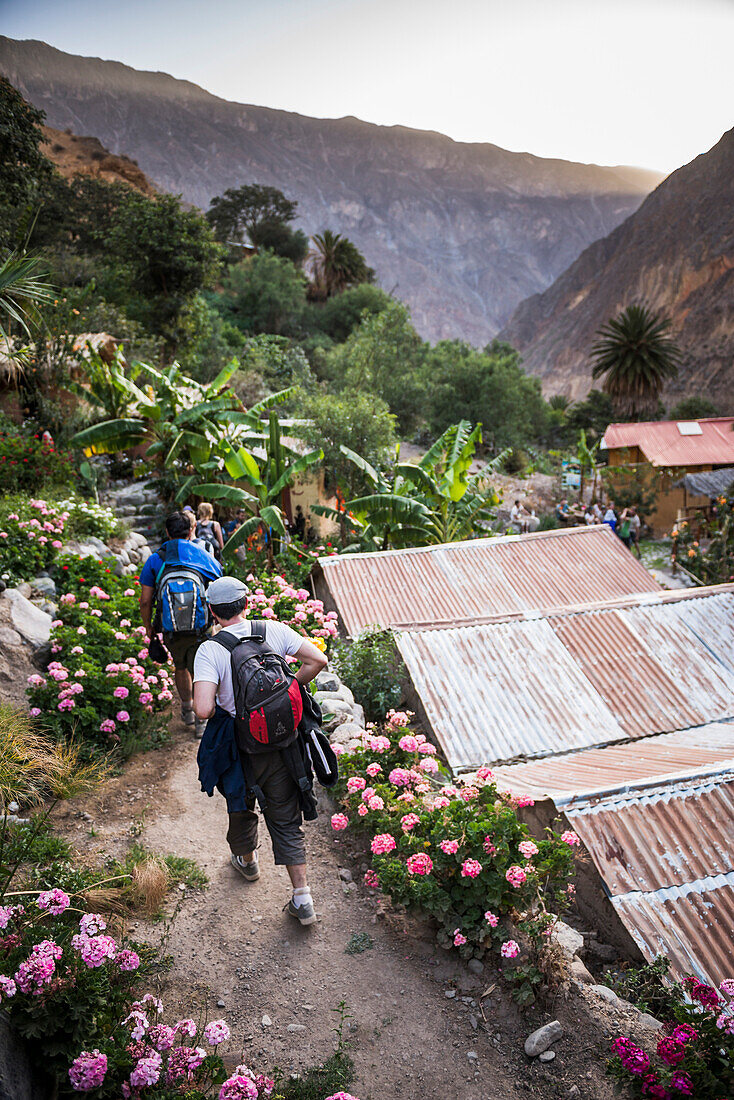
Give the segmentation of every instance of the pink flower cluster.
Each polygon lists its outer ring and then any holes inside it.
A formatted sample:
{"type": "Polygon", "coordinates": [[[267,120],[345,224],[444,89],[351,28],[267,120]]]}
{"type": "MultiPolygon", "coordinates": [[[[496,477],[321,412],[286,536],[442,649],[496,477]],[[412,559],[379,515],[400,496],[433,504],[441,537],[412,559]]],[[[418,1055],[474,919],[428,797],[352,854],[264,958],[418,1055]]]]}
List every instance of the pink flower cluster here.
{"type": "Polygon", "coordinates": [[[294,589],[282,575],[275,574],[267,580],[276,588],[269,596],[261,585],[255,588],[248,597],[248,608],[252,617],[261,617],[267,619],[276,618],[290,626],[298,632],[308,637],[320,637],[328,641],[338,633],[336,612],[325,613],[323,601],[311,598],[307,589],[294,589]]]}
{"type": "Polygon", "coordinates": [[[72,937],[72,946],[80,955],[86,966],[91,969],[99,967],[108,959],[114,959],[118,950],[118,945],[113,938],[105,934],[93,935],[88,935],[83,932],[72,937]]]}
{"type": "Polygon", "coordinates": [[[520,950],[519,946],[515,940],[510,939],[506,941],[501,945],[500,952],[503,957],[508,959],[518,957],[520,950]]]}
{"type": "Polygon", "coordinates": [[[334,830],[339,831],[346,829],[349,822],[347,815],[343,813],[337,813],[331,816],[331,825],[334,830]]]}
{"type": "Polygon", "coordinates": [[[396,842],[394,838],[391,834],[384,833],[376,835],[371,842],[371,850],[374,855],[386,854],[392,851],[396,848],[396,842]]]}
{"type": "Polygon", "coordinates": [[[457,840],[445,839],[440,842],[440,849],[446,854],[456,854],[459,847],[459,843],[457,840]]]}
{"type": "Polygon", "coordinates": [[[513,865],[505,872],[505,878],[514,888],[518,888],[526,882],[527,878],[526,872],[519,865],[513,865]]]}
{"type": "Polygon", "coordinates": [[[461,873],[462,877],[476,878],[482,871],[482,864],[478,861],[469,857],[462,863],[461,873]]]}
{"type": "Polygon", "coordinates": [[[416,853],[408,858],[406,864],[408,872],[412,875],[426,875],[430,874],[433,868],[433,863],[431,857],[426,853],[416,853]]]}
{"type": "Polygon", "coordinates": [[[73,1061],[68,1073],[72,1088],[76,1091],[83,1092],[90,1091],[99,1087],[103,1084],[108,1068],[107,1056],[95,1048],[92,1052],[84,1051],[73,1061]]]}
{"type": "Polygon", "coordinates": [[[70,905],[70,898],[65,892],[58,888],[53,889],[40,893],[37,899],[37,905],[39,909],[48,911],[53,915],[59,915],[65,911],[70,905]]]}

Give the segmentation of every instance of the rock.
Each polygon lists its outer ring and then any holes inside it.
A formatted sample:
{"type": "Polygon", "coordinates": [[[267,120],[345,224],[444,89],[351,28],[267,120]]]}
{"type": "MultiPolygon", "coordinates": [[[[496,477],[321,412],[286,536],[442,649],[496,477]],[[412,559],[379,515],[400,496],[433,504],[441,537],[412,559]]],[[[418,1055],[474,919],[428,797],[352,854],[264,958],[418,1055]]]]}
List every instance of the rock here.
{"type": "Polygon", "coordinates": [[[365,728],[365,717],[364,710],[361,704],[355,702],[352,707],[355,722],[363,729],[365,728]]]}
{"type": "Polygon", "coordinates": [[[594,978],[582,961],[577,955],[574,955],[569,964],[569,968],[571,975],[576,981],[587,984],[594,984],[594,978]]]}
{"type": "Polygon", "coordinates": [[[132,548],[127,551],[129,559],[131,564],[140,564],[140,554],[137,548],[132,548]]]}
{"type": "Polygon", "coordinates": [[[639,1023],[644,1026],[656,1031],[660,1030],[664,1026],[662,1022],[647,1012],[642,1012],[639,1016],[639,1023]]]}
{"type": "Polygon", "coordinates": [[[263,1014],[261,1021],[262,1026],[266,1028],[272,1026],[272,1021],[268,1014],[263,1014]]]}
{"type": "Polygon", "coordinates": [[[348,868],[339,868],[338,871],[339,877],[343,882],[348,883],[353,883],[353,876],[351,872],[348,868]]]}
{"type": "Polygon", "coordinates": [[[445,997],[448,999],[452,999],[456,997],[456,989],[449,989],[445,991],[445,997]]]}
{"type": "Polygon", "coordinates": [[[593,984],[589,988],[600,997],[614,1007],[620,1007],[620,1002],[619,998],[615,992],[607,986],[598,984],[593,984]]]}
{"type": "Polygon", "coordinates": [[[587,951],[602,961],[609,962],[613,962],[618,958],[618,953],[616,949],[610,945],[598,942],[594,940],[590,940],[587,946],[587,951]]]}
{"type": "Polygon", "coordinates": [[[36,606],[39,606],[40,610],[49,615],[53,621],[57,616],[58,610],[58,606],[56,603],[49,600],[44,600],[36,606]]]}
{"type": "Polygon", "coordinates": [[[363,747],[361,739],[352,739],[344,744],[344,749],[348,752],[354,752],[359,750],[363,747]]]}
{"type": "Polygon", "coordinates": [[[564,1030],[562,1024],[557,1020],[553,1020],[530,1034],[525,1041],[524,1048],[526,1054],[530,1057],[536,1057],[546,1050],[555,1042],[562,1037],[564,1030]]]}
{"type": "Polygon", "coordinates": [[[575,1098],[580,1096],[580,1091],[578,1087],[574,1083],[569,1089],[567,1094],[569,1098],[575,1098]]]}
{"type": "Polygon", "coordinates": [[[346,709],[351,715],[352,711],[352,703],[340,694],[332,692],[315,691],[314,695],[314,699],[319,705],[324,713],[343,713],[346,709]]]}
{"type": "Polygon", "coordinates": [[[473,974],[477,975],[481,975],[484,970],[484,965],[480,960],[475,958],[471,958],[467,963],[468,968],[473,974]]]}
{"type": "Polygon", "coordinates": [[[470,1025],[475,1032],[478,1028],[478,1019],[474,1014],[469,1014],[468,1018],[470,1025]]]}
{"type": "Polygon", "coordinates": [[[363,731],[356,723],[347,721],[339,724],[331,731],[330,737],[330,741],[345,744],[349,741],[357,738],[361,739],[363,731]]]}
{"type": "Polygon", "coordinates": [[[539,1056],[539,1061],[544,1063],[548,1063],[554,1060],[556,1056],[555,1051],[551,1050],[547,1050],[542,1052],[539,1056]]]}
{"type": "Polygon", "coordinates": [[[308,1031],[305,1025],[294,1023],[287,1025],[287,1031],[291,1033],[296,1033],[308,1031]]]}
{"type": "Polygon", "coordinates": [[[140,562],[143,563],[150,557],[152,552],[149,546],[144,542],[140,547],[139,556],[140,554],[140,562]]]}
{"type": "Polygon", "coordinates": [[[226,1002],[222,999],[221,999],[217,1001],[217,1007],[222,1008],[226,1007],[226,1002]]]}
{"type": "Polygon", "coordinates": [[[128,552],[123,548],[116,555],[118,560],[124,565],[130,565],[130,558],[128,552]]]}
{"type": "Polygon", "coordinates": [[[91,557],[97,560],[102,560],[102,556],[96,547],[90,543],[76,540],[70,540],[63,545],[62,553],[67,553],[79,557],[91,557]]]}
{"type": "Polygon", "coordinates": [[[5,648],[9,646],[18,646],[23,644],[23,640],[20,634],[12,628],[3,626],[4,627],[0,627],[0,648],[5,648]]]}
{"type": "Polygon", "coordinates": [[[479,1058],[477,1052],[473,1051],[468,1051],[466,1055],[467,1059],[471,1062],[477,1062],[479,1058]]]}
{"type": "Polygon", "coordinates": [[[32,592],[31,585],[27,582],[21,582],[16,586],[15,590],[25,597],[26,599],[30,599],[32,592]]]}
{"type": "Polygon", "coordinates": [[[38,576],[30,582],[31,588],[35,590],[42,595],[48,597],[54,597],[56,594],[56,586],[54,581],[48,576],[38,576]]]}
{"type": "Polygon", "coordinates": [[[322,671],[316,677],[315,682],[317,690],[325,693],[338,691],[341,684],[340,680],[332,673],[328,671],[322,671]]]}
{"type": "Polygon", "coordinates": [[[51,616],[42,611],[28,600],[17,589],[7,589],[2,595],[3,599],[8,600],[11,604],[11,619],[12,625],[22,638],[34,647],[40,647],[49,641],[52,620],[51,616]]]}
{"type": "Polygon", "coordinates": [[[559,944],[568,954],[572,956],[577,954],[584,946],[584,938],[578,931],[562,921],[557,920],[553,928],[551,936],[552,940],[559,944]]]}

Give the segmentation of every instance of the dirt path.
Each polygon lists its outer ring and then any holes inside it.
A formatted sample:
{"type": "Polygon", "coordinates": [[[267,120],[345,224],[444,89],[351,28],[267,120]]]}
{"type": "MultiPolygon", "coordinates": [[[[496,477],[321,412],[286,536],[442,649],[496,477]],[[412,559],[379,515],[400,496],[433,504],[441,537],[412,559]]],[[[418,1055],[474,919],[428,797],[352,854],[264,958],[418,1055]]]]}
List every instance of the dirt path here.
{"type": "Polygon", "coordinates": [[[343,999],[352,1015],[347,1032],[358,1075],[352,1091],[363,1100],[408,1099],[514,1100],[521,1096],[555,1097],[578,1096],[593,1100],[605,1100],[613,1094],[602,1072],[607,1047],[603,1023],[592,1027],[577,998],[553,1008],[568,1028],[555,1062],[545,1065],[525,1058],[521,1043],[532,1028],[552,1017],[547,1014],[525,1017],[499,992],[482,1001],[489,1027],[484,1026],[476,998],[497,978],[489,968],[477,978],[451,955],[436,947],[423,924],[380,917],[377,902],[362,886],[343,884],[338,869],[346,867],[361,880],[361,866],[349,857],[344,836],[336,838],[327,821],[332,809],[325,801],[320,821],[306,826],[312,889],[320,922],[304,930],[281,910],[290,895],[286,873],[273,865],[267,832],[261,833],[261,879],[247,885],[228,865],[225,801],[199,794],[195,761],[196,743],[182,733],[172,747],[133,761],[119,782],[120,799],[111,791],[92,815],[107,820],[104,831],[114,832],[112,821],[125,801],[134,819],[145,808],[144,844],[152,849],[194,858],[211,878],[206,892],[186,892],[168,946],[175,964],[164,980],[162,994],[168,1011],[191,1008],[192,995],[213,1017],[225,1016],[233,1031],[229,1049],[262,1071],[274,1065],[293,1073],[326,1058],[333,1049],[334,1009],[343,999]],[[344,953],[351,936],[367,932],[374,945],[357,956],[344,953]]]}

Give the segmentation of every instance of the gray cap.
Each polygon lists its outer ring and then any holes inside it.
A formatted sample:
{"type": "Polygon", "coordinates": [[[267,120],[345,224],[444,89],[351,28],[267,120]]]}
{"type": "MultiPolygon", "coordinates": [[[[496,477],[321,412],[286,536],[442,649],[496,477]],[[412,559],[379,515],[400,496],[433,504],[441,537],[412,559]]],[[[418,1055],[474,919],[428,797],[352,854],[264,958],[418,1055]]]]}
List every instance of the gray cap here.
{"type": "Polygon", "coordinates": [[[238,578],[230,576],[223,576],[210,583],[207,590],[207,599],[210,605],[218,606],[235,603],[247,596],[249,592],[247,585],[238,578]]]}

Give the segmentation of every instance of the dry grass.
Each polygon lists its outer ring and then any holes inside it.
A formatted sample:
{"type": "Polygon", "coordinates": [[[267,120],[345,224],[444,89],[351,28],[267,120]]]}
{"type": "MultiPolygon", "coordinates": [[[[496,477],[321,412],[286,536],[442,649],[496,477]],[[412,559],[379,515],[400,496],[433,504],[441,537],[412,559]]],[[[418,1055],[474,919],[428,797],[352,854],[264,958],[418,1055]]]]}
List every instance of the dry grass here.
{"type": "Polygon", "coordinates": [[[26,807],[35,807],[50,799],[69,798],[86,793],[97,788],[110,772],[107,763],[81,762],[79,747],[72,743],[58,743],[36,731],[33,720],[27,713],[6,705],[0,705],[0,801],[5,806],[14,801],[26,807]]]}
{"type": "Polygon", "coordinates": [[[163,860],[155,856],[150,856],[132,868],[132,890],[136,905],[141,907],[148,915],[153,916],[158,912],[169,890],[171,882],[169,872],[163,860]]]}

